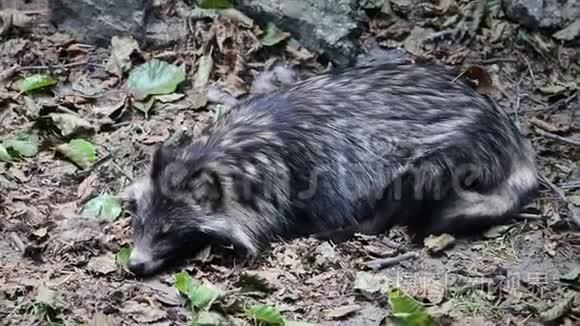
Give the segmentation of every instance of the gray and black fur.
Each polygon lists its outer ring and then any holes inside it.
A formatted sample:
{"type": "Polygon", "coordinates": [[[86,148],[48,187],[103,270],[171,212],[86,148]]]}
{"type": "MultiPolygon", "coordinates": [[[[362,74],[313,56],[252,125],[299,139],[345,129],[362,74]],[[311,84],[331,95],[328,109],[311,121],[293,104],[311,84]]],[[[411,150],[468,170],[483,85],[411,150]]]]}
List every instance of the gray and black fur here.
{"type": "Polygon", "coordinates": [[[263,245],[279,238],[302,236],[336,230],[351,230],[367,233],[382,232],[394,224],[405,224],[418,235],[443,232],[461,232],[503,222],[529,201],[538,187],[533,151],[512,122],[493,103],[443,68],[425,64],[382,64],[371,67],[359,67],[311,78],[266,94],[260,94],[236,104],[224,117],[206,129],[199,138],[175,147],[163,146],[155,153],[149,174],[129,188],[126,195],[134,211],[134,252],[131,258],[130,269],[139,274],[155,272],[167,259],[184,250],[194,252],[213,240],[225,241],[253,256],[263,245]]]}

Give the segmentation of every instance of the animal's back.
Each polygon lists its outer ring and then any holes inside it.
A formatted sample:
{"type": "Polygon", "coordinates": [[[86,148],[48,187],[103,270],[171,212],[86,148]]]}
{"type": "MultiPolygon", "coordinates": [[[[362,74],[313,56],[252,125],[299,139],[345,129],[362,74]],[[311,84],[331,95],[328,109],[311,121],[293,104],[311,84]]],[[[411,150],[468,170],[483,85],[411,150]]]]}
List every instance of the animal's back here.
{"type": "MultiPolygon", "coordinates": [[[[531,153],[509,119],[496,108],[490,100],[480,95],[443,68],[427,65],[406,64],[357,68],[344,72],[316,77],[268,94],[260,95],[241,103],[232,109],[227,117],[214,128],[213,140],[236,158],[236,165],[257,170],[262,179],[285,178],[287,189],[278,189],[277,181],[269,180],[275,185],[273,191],[277,208],[292,227],[298,224],[309,230],[345,227],[375,218],[377,209],[385,210],[384,203],[386,194],[397,180],[405,186],[408,179],[415,182],[410,188],[433,187],[435,182],[446,182],[462,167],[477,167],[479,175],[470,189],[482,194],[493,192],[522,166],[533,172],[531,153]],[[427,169],[420,180],[411,174],[420,168],[427,169]]],[[[396,215],[404,211],[405,202],[393,203],[391,197],[388,202],[391,208],[388,215],[396,215]]],[[[402,189],[404,195],[409,196],[408,190],[402,189]]],[[[533,188],[532,182],[524,187],[533,188]]]]}

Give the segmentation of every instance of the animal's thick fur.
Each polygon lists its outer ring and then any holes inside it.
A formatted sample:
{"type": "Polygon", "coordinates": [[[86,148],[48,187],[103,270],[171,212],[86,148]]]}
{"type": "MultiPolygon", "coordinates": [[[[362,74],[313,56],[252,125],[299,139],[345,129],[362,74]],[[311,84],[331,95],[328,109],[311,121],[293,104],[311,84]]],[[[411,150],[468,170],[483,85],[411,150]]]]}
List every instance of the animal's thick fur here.
{"type": "Polygon", "coordinates": [[[316,77],[238,103],[221,119],[206,129],[200,137],[185,145],[174,147],[164,146],[155,153],[150,174],[131,188],[128,194],[135,206],[135,245],[142,256],[154,261],[161,260],[184,248],[198,248],[199,243],[215,238],[227,241],[251,254],[256,254],[262,245],[280,237],[299,236],[334,230],[349,229],[372,233],[383,231],[395,223],[407,224],[415,233],[460,232],[469,228],[493,225],[507,218],[528,202],[538,186],[533,151],[512,122],[491,100],[479,94],[444,68],[422,64],[383,64],[370,67],[360,67],[316,77]]]}

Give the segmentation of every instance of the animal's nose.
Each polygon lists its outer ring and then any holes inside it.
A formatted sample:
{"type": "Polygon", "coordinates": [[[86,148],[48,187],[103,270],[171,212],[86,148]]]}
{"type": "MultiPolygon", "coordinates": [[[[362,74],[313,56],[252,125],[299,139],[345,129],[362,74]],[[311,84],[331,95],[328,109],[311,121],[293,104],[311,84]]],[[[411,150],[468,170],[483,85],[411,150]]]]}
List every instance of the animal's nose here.
{"type": "Polygon", "coordinates": [[[129,270],[133,273],[137,275],[142,275],[145,271],[146,264],[142,262],[138,262],[132,261],[134,262],[129,262],[128,267],[129,270]]]}

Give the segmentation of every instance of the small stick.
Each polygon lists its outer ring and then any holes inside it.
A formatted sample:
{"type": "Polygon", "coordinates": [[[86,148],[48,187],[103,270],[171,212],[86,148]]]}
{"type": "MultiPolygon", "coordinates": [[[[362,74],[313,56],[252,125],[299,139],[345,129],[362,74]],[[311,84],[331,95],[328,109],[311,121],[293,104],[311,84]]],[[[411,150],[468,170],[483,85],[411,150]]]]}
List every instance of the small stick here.
{"type": "Polygon", "coordinates": [[[539,176],[543,182],[565,203],[566,203],[567,207],[570,212],[572,220],[576,225],[580,227],[580,216],[575,215],[574,207],[571,202],[567,199],[565,194],[564,191],[557,186],[553,183],[547,178],[543,175],[539,176]]]}
{"type": "Polygon", "coordinates": [[[541,136],[562,142],[567,144],[576,146],[580,146],[580,141],[575,140],[567,138],[548,132],[543,130],[539,128],[536,128],[536,130],[541,136]]]}
{"type": "Polygon", "coordinates": [[[408,252],[398,256],[389,258],[379,259],[374,260],[366,262],[365,265],[370,268],[376,271],[390,266],[398,264],[403,261],[409,259],[413,259],[418,257],[418,254],[415,252],[408,252]]]}
{"type": "Polygon", "coordinates": [[[517,218],[525,220],[541,220],[543,219],[542,215],[536,214],[525,213],[521,213],[517,215],[517,218]]]}
{"type": "Polygon", "coordinates": [[[469,64],[492,65],[490,64],[501,63],[515,63],[519,61],[520,60],[515,59],[505,58],[489,58],[491,59],[487,59],[473,62],[469,62],[469,64]]]}
{"type": "MultiPolygon", "coordinates": [[[[84,65],[86,64],[90,64],[89,62],[88,60],[84,60],[84,61],[65,64],[55,65],[45,65],[31,66],[27,66],[19,67],[18,70],[22,71],[33,70],[37,70],[58,69],[62,69],[71,68],[84,65]]],[[[96,64],[91,64],[92,65],[98,65],[96,64]]]]}

